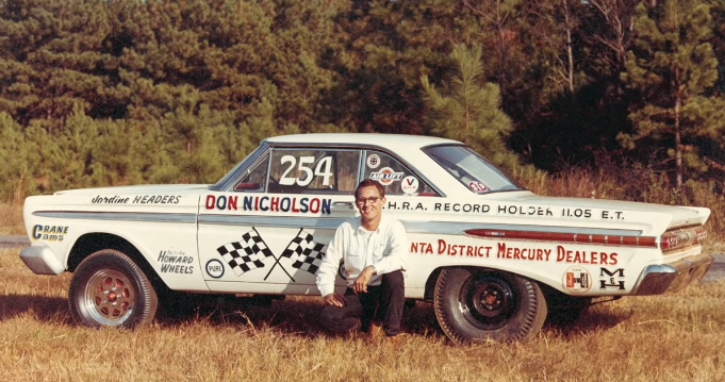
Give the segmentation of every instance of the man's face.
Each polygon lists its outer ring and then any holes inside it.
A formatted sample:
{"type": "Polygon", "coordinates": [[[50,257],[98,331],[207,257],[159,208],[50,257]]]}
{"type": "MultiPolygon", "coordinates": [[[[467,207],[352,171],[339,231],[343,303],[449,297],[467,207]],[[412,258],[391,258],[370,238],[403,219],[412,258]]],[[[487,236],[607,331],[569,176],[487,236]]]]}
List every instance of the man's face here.
{"type": "Polygon", "coordinates": [[[382,209],[385,199],[381,197],[376,187],[372,186],[368,186],[359,189],[356,201],[356,205],[360,211],[363,221],[369,221],[374,220],[380,217],[382,209]]]}

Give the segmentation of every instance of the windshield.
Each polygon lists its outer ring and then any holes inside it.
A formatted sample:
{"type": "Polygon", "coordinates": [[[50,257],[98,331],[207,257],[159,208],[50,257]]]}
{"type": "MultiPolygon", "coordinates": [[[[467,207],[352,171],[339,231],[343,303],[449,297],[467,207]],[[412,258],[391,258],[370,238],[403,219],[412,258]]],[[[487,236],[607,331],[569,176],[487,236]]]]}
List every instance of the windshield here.
{"type": "Polygon", "coordinates": [[[471,148],[466,146],[456,145],[446,145],[444,146],[434,146],[423,149],[423,151],[466,187],[473,192],[479,194],[502,191],[506,191],[523,190],[524,188],[501,172],[500,170],[488,162],[471,148]]]}

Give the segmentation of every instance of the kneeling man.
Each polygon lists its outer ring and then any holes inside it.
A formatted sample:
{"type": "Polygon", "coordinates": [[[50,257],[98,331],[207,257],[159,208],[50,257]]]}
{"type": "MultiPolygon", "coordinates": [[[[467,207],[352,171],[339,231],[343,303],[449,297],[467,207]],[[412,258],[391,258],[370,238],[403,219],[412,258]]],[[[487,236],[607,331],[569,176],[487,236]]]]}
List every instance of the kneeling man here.
{"type": "Polygon", "coordinates": [[[326,255],[316,274],[316,282],[326,305],[322,311],[321,317],[322,325],[332,332],[344,332],[352,330],[360,321],[362,331],[370,334],[373,321],[377,318],[381,319],[386,336],[393,338],[401,332],[401,324],[405,300],[403,273],[409,245],[404,227],[400,221],[382,216],[382,210],[385,203],[385,190],[377,181],[367,179],[360,183],[355,192],[355,203],[361,214],[361,218],[344,222],[338,228],[327,250],[326,255]],[[335,294],[335,279],[341,260],[347,276],[347,288],[344,294],[335,294]]]}

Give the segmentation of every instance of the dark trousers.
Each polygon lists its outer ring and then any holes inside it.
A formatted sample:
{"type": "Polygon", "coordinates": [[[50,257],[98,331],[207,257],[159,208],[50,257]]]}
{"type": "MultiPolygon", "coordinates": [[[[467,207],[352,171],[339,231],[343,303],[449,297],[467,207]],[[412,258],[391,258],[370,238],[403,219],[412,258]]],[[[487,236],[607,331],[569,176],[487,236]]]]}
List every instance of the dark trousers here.
{"type": "Polygon", "coordinates": [[[393,336],[401,333],[401,324],[405,300],[404,293],[404,279],[402,271],[397,271],[382,275],[381,286],[368,286],[368,292],[357,295],[352,288],[347,288],[345,294],[346,304],[343,308],[329,305],[324,307],[321,313],[321,323],[327,330],[337,333],[346,332],[353,329],[360,323],[363,332],[369,332],[372,323],[377,320],[382,322],[386,336],[393,336]]]}

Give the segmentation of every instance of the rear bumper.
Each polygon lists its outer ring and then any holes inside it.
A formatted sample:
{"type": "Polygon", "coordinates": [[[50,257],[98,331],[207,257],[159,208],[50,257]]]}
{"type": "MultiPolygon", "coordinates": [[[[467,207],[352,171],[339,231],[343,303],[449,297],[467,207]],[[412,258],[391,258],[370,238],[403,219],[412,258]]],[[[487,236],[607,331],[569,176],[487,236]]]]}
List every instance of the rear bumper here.
{"type": "Polygon", "coordinates": [[[689,257],[670,264],[656,265],[647,266],[640,275],[634,290],[634,295],[655,295],[672,292],[676,292],[680,291],[690,284],[699,282],[708,271],[713,262],[713,257],[708,254],[700,254],[700,255],[689,257]]]}
{"type": "Polygon", "coordinates": [[[58,275],[62,273],[67,269],[64,266],[47,246],[30,246],[21,251],[20,258],[30,270],[37,274],[46,275],[58,275]]]}

